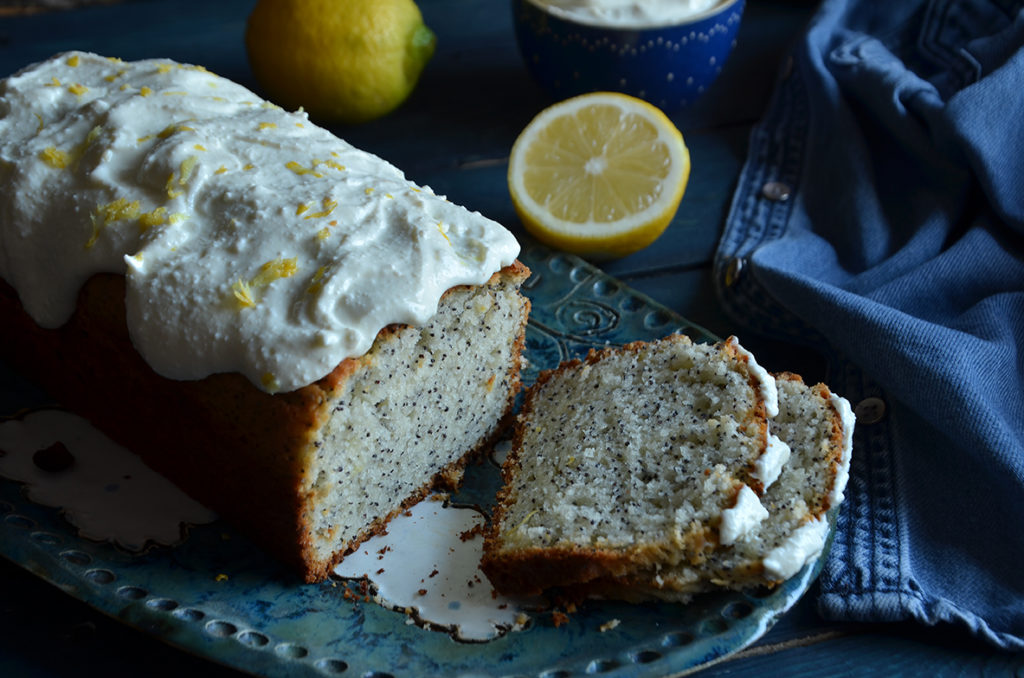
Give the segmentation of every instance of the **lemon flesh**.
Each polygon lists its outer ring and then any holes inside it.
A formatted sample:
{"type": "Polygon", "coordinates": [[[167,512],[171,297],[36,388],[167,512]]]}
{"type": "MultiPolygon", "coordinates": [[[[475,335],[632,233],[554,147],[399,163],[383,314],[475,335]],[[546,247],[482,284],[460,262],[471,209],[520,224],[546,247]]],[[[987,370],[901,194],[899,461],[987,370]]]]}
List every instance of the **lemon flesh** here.
{"type": "Polygon", "coordinates": [[[689,177],[690,158],[681,133],[659,109],[642,100],[621,94],[600,92],[572,98],[545,109],[527,125],[514,144],[509,160],[508,181],[512,201],[525,228],[539,240],[554,247],[597,260],[624,256],[648,246],[665,230],[677,211],[689,177]]]}
{"type": "Polygon", "coordinates": [[[398,107],[414,89],[423,69],[434,53],[436,36],[424,23],[419,9],[413,0],[259,0],[248,19],[245,40],[250,63],[254,74],[270,100],[290,110],[302,107],[316,120],[329,123],[360,123],[383,116],[398,107]]]}

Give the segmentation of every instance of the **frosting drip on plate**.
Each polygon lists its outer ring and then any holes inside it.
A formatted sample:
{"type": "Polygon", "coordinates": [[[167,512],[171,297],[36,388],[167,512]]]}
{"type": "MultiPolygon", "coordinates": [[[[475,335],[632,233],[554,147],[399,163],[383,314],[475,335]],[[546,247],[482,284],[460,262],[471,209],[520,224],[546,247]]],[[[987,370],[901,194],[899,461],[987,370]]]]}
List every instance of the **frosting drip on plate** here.
{"type": "Polygon", "coordinates": [[[423,324],[435,313],[440,296],[454,285],[483,283],[518,256],[519,244],[504,227],[408,181],[397,168],[310,123],[302,112],[290,113],[262,100],[243,87],[200,68],[162,60],[126,62],[73,51],[25,69],[0,84],[0,275],[16,289],[27,312],[43,327],[57,327],[70,319],[81,285],[96,272],[125,274],[128,329],[136,348],[158,374],[175,379],[196,379],[218,372],[240,372],[266,392],[293,390],[324,377],[345,358],[366,353],[380,329],[392,323],[423,324]]]}

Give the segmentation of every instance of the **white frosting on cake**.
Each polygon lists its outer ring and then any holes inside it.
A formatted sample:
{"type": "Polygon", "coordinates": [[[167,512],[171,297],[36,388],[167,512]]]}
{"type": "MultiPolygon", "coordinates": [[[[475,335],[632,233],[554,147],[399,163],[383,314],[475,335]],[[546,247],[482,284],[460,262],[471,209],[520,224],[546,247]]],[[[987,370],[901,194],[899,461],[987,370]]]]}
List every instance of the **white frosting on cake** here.
{"type": "Polygon", "coordinates": [[[750,534],[769,514],[762,504],[754,491],[744,484],[737,496],[736,502],[733,507],[722,511],[721,522],[719,528],[719,540],[722,545],[728,546],[750,534]]]}
{"type": "Polygon", "coordinates": [[[765,489],[774,483],[778,478],[784,466],[788,461],[791,455],[791,450],[789,445],[773,434],[769,434],[765,453],[760,456],[754,463],[754,470],[752,474],[761,481],[765,489]]]}
{"type": "Polygon", "coordinates": [[[770,578],[780,580],[785,580],[797,573],[802,567],[820,554],[823,549],[828,529],[828,521],[823,515],[802,525],[787,537],[781,545],[771,550],[763,560],[766,575],[770,578]]]}
{"type": "Polygon", "coordinates": [[[849,402],[844,398],[835,394],[830,394],[830,402],[839,415],[842,422],[844,437],[842,454],[839,460],[835,478],[830,495],[830,506],[837,506],[844,500],[844,493],[849,477],[849,472],[852,454],[853,437],[856,420],[849,402]]]}
{"type": "Polygon", "coordinates": [[[0,197],[0,275],[16,289],[27,312],[43,327],[59,327],[72,315],[80,288],[95,272],[125,273],[128,328],[135,346],[156,372],[173,379],[194,379],[221,372],[241,372],[266,392],[293,390],[325,376],[345,358],[366,353],[380,329],[392,323],[423,324],[436,312],[438,300],[447,289],[460,284],[481,284],[518,255],[519,245],[504,227],[407,181],[400,171],[374,155],[359,150],[309,122],[303,113],[286,113],[238,85],[199,68],[161,60],[124,62],[72,51],[26,69],[0,83],[0,173],[5,189],[0,197]]]}
{"type": "MultiPolygon", "coordinates": [[[[828,520],[826,515],[821,515],[803,524],[792,533],[778,546],[770,551],[763,560],[766,575],[771,578],[783,580],[792,576],[823,551],[828,531],[828,520]]],[[[829,496],[831,507],[840,506],[849,477],[855,417],[847,399],[830,393],[830,401],[842,421],[844,439],[841,455],[837,462],[837,468],[829,496]]]]}
{"type": "Polygon", "coordinates": [[[749,370],[759,383],[759,391],[765,403],[767,417],[774,417],[778,415],[779,411],[778,389],[774,377],[758,364],[753,354],[741,346],[735,337],[730,337],[728,341],[733,345],[738,355],[746,359],[749,370]]]}

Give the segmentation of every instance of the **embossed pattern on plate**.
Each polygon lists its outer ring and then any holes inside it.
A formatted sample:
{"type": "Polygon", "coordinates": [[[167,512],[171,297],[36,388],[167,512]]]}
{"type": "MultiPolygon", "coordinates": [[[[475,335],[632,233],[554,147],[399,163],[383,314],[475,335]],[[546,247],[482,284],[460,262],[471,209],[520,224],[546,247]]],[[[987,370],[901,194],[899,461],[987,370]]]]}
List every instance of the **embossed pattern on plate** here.
{"type": "MultiPolygon", "coordinates": [[[[57,511],[28,502],[19,483],[0,479],[0,553],[100,611],[195,654],[244,671],[271,676],[531,676],[551,678],[590,675],[666,676],[684,674],[734,653],[760,637],[804,593],[820,569],[820,561],[808,565],[795,577],[772,591],[727,592],[698,596],[691,604],[592,602],[581,607],[565,626],[557,627],[541,614],[529,628],[484,644],[458,643],[444,633],[427,631],[406,623],[406,616],[364,601],[347,599],[340,581],[305,586],[223,522],[191,528],[183,543],[173,548],[155,547],[138,554],[79,537],[57,511]]],[[[698,342],[716,338],[577,258],[529,245],[521,258],[535,272],[524,288],[534,305],[525,348],[529,366],[523,378],[530,383],[539,371],[595,348],[682,332],[698,342]]],[[[457,501],[489,505],[498,481],[496,466],[486,463],[471,467],[457,501]]],[[[38,390],[9,374],[7,366],[0,364],[7,386],[1,402],[21,408],[42,405],[38,390]]]]}

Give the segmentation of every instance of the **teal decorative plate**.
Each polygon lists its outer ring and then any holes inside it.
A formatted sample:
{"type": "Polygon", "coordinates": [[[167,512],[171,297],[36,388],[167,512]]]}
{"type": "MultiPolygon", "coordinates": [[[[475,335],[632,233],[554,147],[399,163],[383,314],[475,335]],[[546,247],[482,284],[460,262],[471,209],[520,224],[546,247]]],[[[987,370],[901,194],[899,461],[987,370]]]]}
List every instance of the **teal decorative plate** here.
{"type": "MultiPolygon", "coordinates": [[[[819,560],[773,591],[707,593],[689,604],[589,602],[570,615],[569,623],[557,627],[549,615],[536,615],[526,628],[483,643],[459,642],[442,630],[427,630],[409,623],[406,615],[352,595],[340,579],[306,586],[221,521],[191,527],[175,547],[152,546],[140,552],[83,537],[60,511],[31,501],[22,483],[0,478],[0,553],[102,612],[191,653],[241,670],[268,676],[356,676],[364,678],[395,676],[529,676],[555,678],[589,675],[667,676],[684,674],[728,656],[756,640],[800,598],[821,569],[819,560]]],[[[697,341],[715,341],[714,336],[576,258],[531,245],[521,258],[534,272],[524,289],[534,305],[526,342],[527,384],[542,370],[595,348],[682,332],[697,341]]],[[[452,500],[488,508],[499,478],[496,465],[487,462],[469,468],[465,486],[452,500]]],[[[46,403],[38,390],[6,373],[0,399],[3,416],[46,403]]]]}

